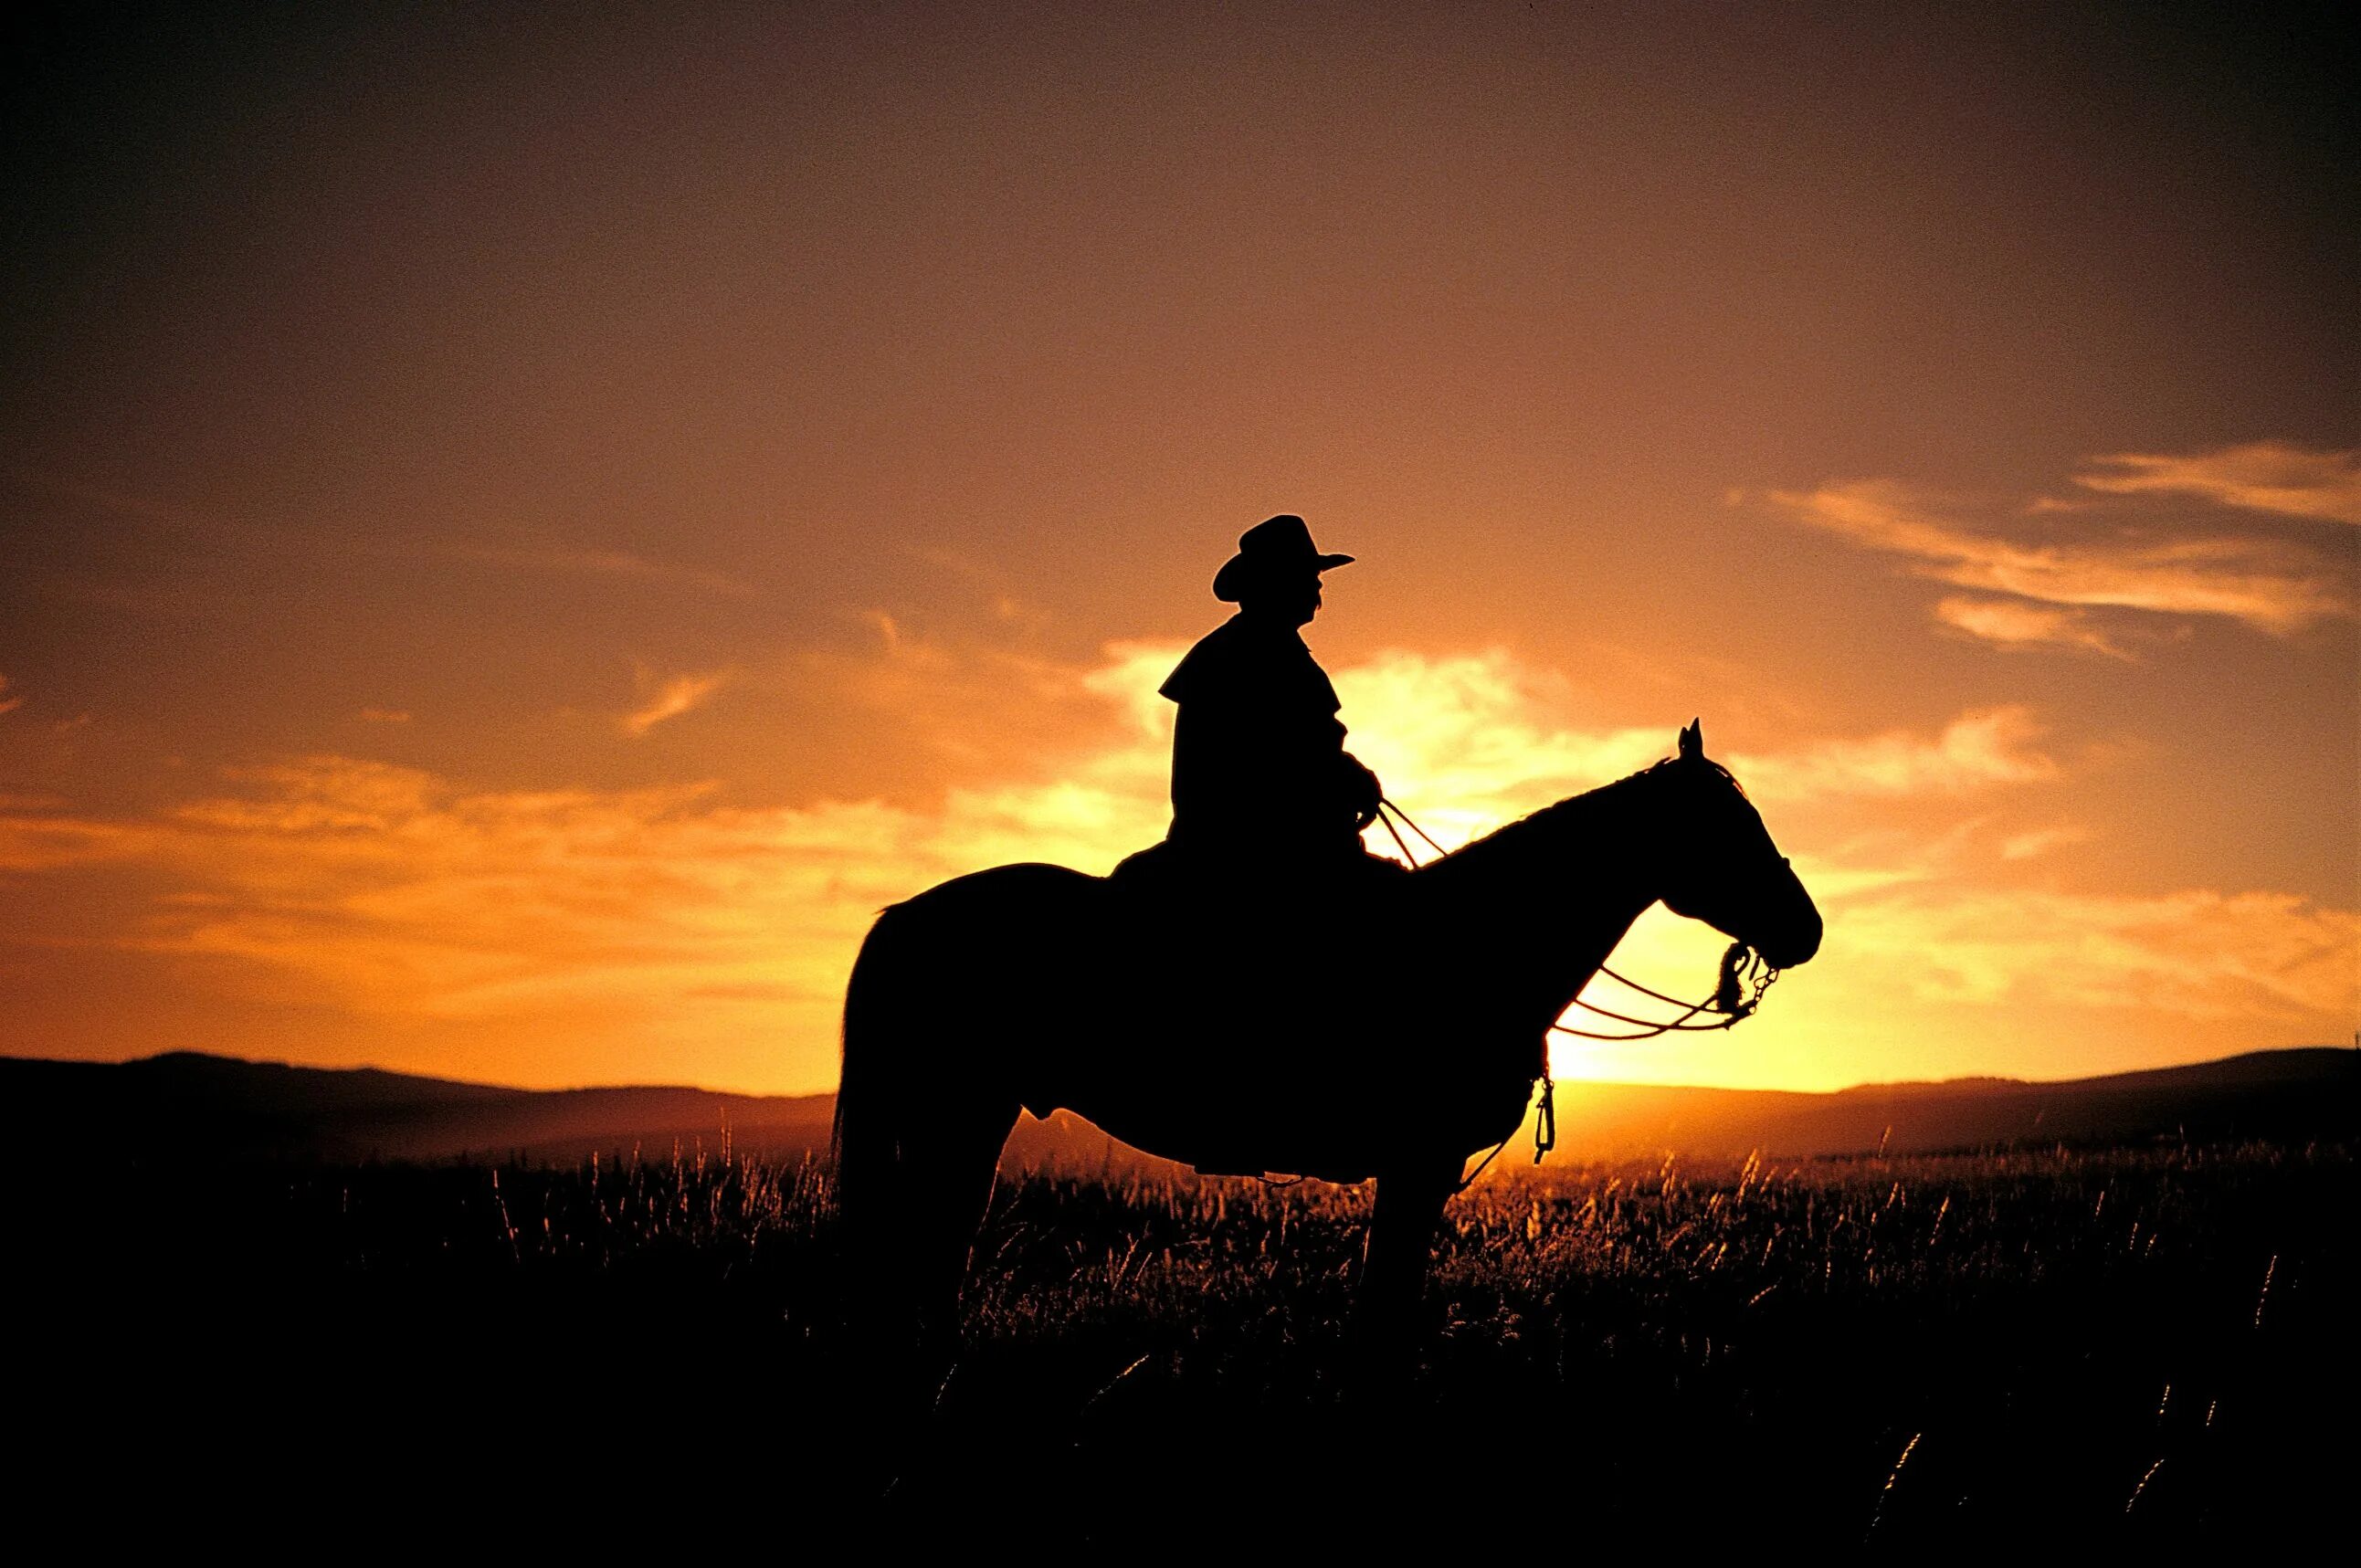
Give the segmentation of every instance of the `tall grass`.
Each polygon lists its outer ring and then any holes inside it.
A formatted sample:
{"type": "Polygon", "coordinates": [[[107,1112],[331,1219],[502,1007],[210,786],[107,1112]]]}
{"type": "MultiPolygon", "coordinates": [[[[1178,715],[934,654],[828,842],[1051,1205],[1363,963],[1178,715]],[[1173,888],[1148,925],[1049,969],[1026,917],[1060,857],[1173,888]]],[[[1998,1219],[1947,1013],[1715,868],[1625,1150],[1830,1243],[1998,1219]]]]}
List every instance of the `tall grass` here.
{"type": "Polygon", "coordinates": [[[140,1171],[86,1206],[48,1258],[71,1304],[49,1331],[68,1349],[100,1343],[148,1388],[201,1403],[317,1387],[407,1432],[446,1405],[537,1422],[694,1423],[709,1460],[812,1508],[937,1526],[1024,1498],[1071,1534],[1114,1538],[1144,1514],[1217,1546],[1275,1465],[1305,1533],[1374,1518],[1456,1541],[1460,1488],[1597,1534],[1724,1533],[1841,1545],[2013,1540],[2034,1529],[2114,1537],[2266,1536],[2333,1490],[2338,1453],[2302,1434],[2349,1414],[2354,1387],[2353,1149],[2255,1144],[1841,1161],[1653,1162],[1501,1172],[1453,1201],[1438,1245],[1417,1369],[1405,1393],[1375,1407],[1360,1392],[1349,1319],[1371,1196],[1366,1189],[1049,1168],[1004,1178],[976,1239],[959,1363],[881,1482],[830,1445],[845,1413],[873,1398],[851,1369],[829,1168],[696,1146],[614,1162],[140,1171]]]}

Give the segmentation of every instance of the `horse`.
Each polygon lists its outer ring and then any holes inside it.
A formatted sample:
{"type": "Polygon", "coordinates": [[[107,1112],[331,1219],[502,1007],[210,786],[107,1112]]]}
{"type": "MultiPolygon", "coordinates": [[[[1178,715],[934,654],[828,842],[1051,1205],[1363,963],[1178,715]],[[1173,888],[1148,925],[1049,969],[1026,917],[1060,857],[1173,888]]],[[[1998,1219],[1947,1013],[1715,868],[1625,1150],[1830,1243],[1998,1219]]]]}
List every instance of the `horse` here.
{"type": "Polygon", "coordinates": [[[863,941],[847,989],[834,1138],[841,1224],[872,1300],[870,1331],[915,1337],[948,1365],[967,1258],[1017,1113],[1068,1109],[1133,1146],[1215,1173],[1289,1172],[1378,1185],[1356,1315],[1399,1330],[1422,1297],[1433,1236],[1469,1157],[1513,1136],[1546,1072],[1546,1037],[1636,919],[1657,901],[1733,938],[1723,973],[1724,1022],[1741,944],[1762,975],[1808,961],[1822,939],[1819,914],[1733,775],[1705,756],[1699,725],[1683,729],[1675,756],[1613,784],[1558,802],[1408,873],[1395,873],[1306,909],[1244,899],[1213,923],[1176,916],[1112,880],[1039,863],[1002,866],[953,879],[883,911],[863,941]],[[1355,959],[1383,967],[1385,985],[1337,983],[1355,959]]]}

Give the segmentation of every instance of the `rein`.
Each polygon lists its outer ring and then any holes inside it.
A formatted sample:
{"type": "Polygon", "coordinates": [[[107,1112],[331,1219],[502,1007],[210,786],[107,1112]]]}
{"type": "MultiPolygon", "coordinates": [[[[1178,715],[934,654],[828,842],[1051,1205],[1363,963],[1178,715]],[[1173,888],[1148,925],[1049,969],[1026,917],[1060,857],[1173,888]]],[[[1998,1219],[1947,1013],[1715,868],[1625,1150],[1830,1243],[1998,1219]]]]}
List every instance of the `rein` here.
{"type": "Polygon", "coordinates": [[[1603,964],[1598,972],[1632,990],[1686,1011],[1672,1022],[1656,1022],[1625,1015],[1576,997],[1575,1004],[1608,1019],[1637,1026],[1641,1032],[1633,1034],[1610,1034],[1577,1029],[1558,1023],[1548,1025],[1548,1032],[1593,1040],[1627,1041],[1648,1039],[1670,1032],[1703,1032],[1727,1029],[1753,1014],[1781,971],[1768,964],[1744,944],[1734,942],[1722,959],[1723,979],[1714,994],[1692,1005],[1641,985],[1603,964]],[[1705,1024],[1687,1022],[1702,1013],[1718,1020],[1705,1024]],[[1751,986],[1751,994],[1741,998],[1739,994],[1741,984],[1751,986]]]}
{"type": "MultiPolygon", "coordinates": [[[[1714,992],[1693,1003],[1638,983],[1601,962],[1598,972],[1642,995],[1685,1011],[1669,1022],[1651,1021],[1603,1008],[1576,995],[1573,1004],[1609,1020],[1635,1026],[1637,1033],[1610,1034],[1576,1028],[1559,1022],[1547,1025],[1545,1033],[1601,1041],[1635,1041],[1653,1038],[1668,1033],[1726,1030],[1754,1013],[1781,972],[1742,942],[1734,941],[1722,958],[1720,978],[1714,992]],[[1715,1021],[1692,1023],[1702,1014],[1715,1021]]],[[[1395,825],[1397,820],[1439,857],[1448,853],[1390,799],[1380,797],[1378,817],[1413,870],[1422,865],[1395,825]]],[[[1543,1073],[1540,1113],[1536,1125],[1534,1163],[1538,1165],[1556,1142],[1553,1080],[1545,1068],[1543,1073]]],[[[1463,1192],[1507,1146],[1505,1137],[1459,1185],[1463,1192]]]]}

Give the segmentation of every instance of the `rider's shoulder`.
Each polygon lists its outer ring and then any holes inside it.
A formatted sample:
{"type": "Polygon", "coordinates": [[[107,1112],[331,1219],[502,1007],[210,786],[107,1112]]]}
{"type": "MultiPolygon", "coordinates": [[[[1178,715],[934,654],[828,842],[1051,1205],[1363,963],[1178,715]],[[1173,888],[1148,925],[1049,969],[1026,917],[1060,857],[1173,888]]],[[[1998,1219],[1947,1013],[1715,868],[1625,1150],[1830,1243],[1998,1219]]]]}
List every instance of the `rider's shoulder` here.
{"type": "Polygon", "coordinates": [[[1233,690],[1257,688],[1267,681],[1275,663],[1309,659],[1301,639],[1290,633],[1279,638],[1241,616],[1234,616],[1199,640],[1188,652],[1159,689],[1159,694],[1177,703],[1210,696],[1216,698],[1233,690]]]}

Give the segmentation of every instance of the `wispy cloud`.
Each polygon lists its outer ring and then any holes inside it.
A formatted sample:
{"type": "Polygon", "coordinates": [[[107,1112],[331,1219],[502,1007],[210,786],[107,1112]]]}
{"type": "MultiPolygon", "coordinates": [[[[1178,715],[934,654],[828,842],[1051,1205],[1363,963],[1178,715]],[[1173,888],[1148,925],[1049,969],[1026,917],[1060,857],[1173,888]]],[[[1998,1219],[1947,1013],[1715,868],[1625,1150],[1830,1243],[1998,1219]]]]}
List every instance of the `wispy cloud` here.
{"type": "Polygon", "coordinates": [[[527,548],[474,543],[440,545],[439,553],[451,559],[536,571],[611,577],[691,587],[730,598],[750,598],[757,592],[752,586],[719,571],[651,559],[628,551],[527,548]]]}
{"type": "Polygon", "coordinates": [[[2091,837],[2089,829],[2078,824],[2065,823],[2009,836],[2004,842],[2000,853],[2004,861],[2020,861],[2041,857],[2056,850],[2085,841],[2091,837]]]}
{"type": "Polygon", "coordinates": [[[2361,450],[2311,450],[2285,441],[2268,440],[2190,455],[2115,454],[2090,459],[2102,469],[2075,476],[2075,482],[2088,489],[2113,494],[2169,493],[2195,495],[2225,506],[2280,514],[2361,524],[2361,450]]]}
{"type": "Polygon", "coordinates": [[[2136,655],[2092,622],[2092,618],[2080,609],[2052,607],[2014,599],[1948,595],[1934,607],[1937,620],[1967,635],[2004,649],[2059,647],[2081,650],[2128,662],[2136,662],[2136,655]]]}
{"type": "Polygon", "coordinates": [[[40,796],[0,796],[0,872],[54,872],[110,862],[150,859],[170,836],[170,829],[150,822],[124,822],[77,815],[60,799],[40,796]]]}
{"type": "Polygon", "coordinates": [[[7,695],[10,684],[8,678],[4,674],[0,674],[0,714],[5,714],[16,708],[25,701],[21,694],[14,696],[7,695]]]}
{"type": "Polygon", "coordinates": [[[137,522],[162,524],[177,530],[219,533],[226,524],[221,517],[17,463],[0,464],[0,480],[38,490],[118,518],[137,522]]]}
{"type": "Polygon", "coordinates": [[[357,711],[357,717],[364,722],[379,724],[407,724],[412,720],[413,715],[408,710],[372,707],[365,707],[357,711]]]}
{"type": "Polygon", "coordinates": [[[2278,635],[2290,634],[2322,619],[2352,614],[2352,603],[2307,554],[2268,542],[2221,537],[2175,538],[2087,533],[2026,544],[1939,519],[1931,501],[1892,481],[1870,480],[1823,486],[1807,492],[1773,491],[1769,499],[1795,520],[1912,561],[1918,574],[1953,585],[2052,605],[2119,608],[2189,617],[2222,616],[2278,635]]]}
{"type": "Polygon", "coordinates": [[[656,681],[643,673],[639,683],[650,695],[641,707],[620,717],[617,722],[623,732],[635,738],[643,737],[657,725],[679,717],[703,705],[730,680],[732,672],[722,670],[699,674],[683,674],[656,681]]]}
{"type": "MultiPolygon", "coordinates": [[[[1666,727],[1599,729],[1568,723],[1563,716],[1564,684],[1498,651],[1440,658],[1389,652],[1334,677],[1344,708],[1357,726],[1347,742],[1427,829],[1449,847],[1558,799],[1621,777],[1671,753],[1676,738],[1666,727]]],[[[2044,729],[2029,707],[2007,705],[1962,713],[1937,733],[1899,729],[1867,737],[1818,739],[1775,751],[1722,753],[1707,724],[1708,750],[1724,756],[1752,795],[1762,801],[1827,802],[1863,797],[1956,796],[1988,788],[2043,782],[2059,776],[2063,766],[2039,747],[2044,729]]]]}
{"type": "Polygon", "coordinates": [[[2349,1017],[2361,1003],[2361,914],[2274,892],[2188,889],[2150,897],[1963,885],[1949,879],[1900,885],[1846,902],[1829,919],[1831,939],[1843,956],[1923,999],[1948,1003],[2036,1001],[2113,1008],[2165,1010],[2203,1017],[2246,1016],[2290,1023],[2349,1017]]]}
{"type": "Polygon", "coordinates": [[[2059,777],[2062,765],[2037,744],[2045,731],[2032,709],[2022,705],[2004,705],[1964,713],[1932,737],[1901,729],[1866,738],[1830,740],[1794,751],[1736,759],[1732,764],[1751,793],[1764,799],[1830,799],[1862,796],[1957,795],[1993,786],[2039,783],[2059,777]]]}

